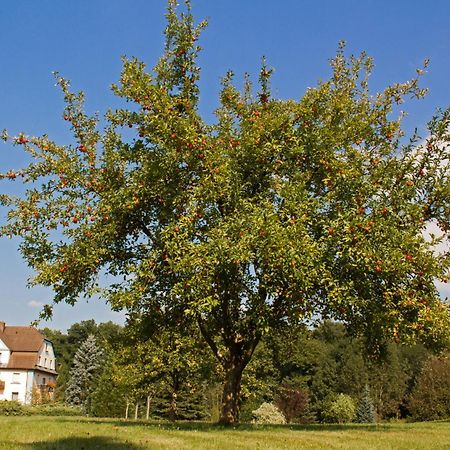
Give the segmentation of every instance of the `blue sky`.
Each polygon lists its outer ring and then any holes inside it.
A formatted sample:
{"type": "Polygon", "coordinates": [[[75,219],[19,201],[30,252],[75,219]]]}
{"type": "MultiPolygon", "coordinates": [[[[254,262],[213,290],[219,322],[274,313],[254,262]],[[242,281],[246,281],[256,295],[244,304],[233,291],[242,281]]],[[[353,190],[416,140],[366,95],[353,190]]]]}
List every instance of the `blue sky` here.
{"type": "MultiPolygon", "coordinates": [[[[410,113],[404,124],[409,131],[417,126],[422,131],[437,108],[450,106],[449,72],[450,66],[450,2],[443,0],[428,2],[416,0],[342,0],[192,0],[194,14],[199,19],[207,18],[209,22],[200,42],[204,49],[200,58],[202,69],[201,92],[201,112],[208,118],[216,105],[220,78],[231,68],[240,79],[245,71],[256,75],[263,54],[275,70],[273,85],[275,94],[283,98],[300,98],[308,86],[314,86],[319,79],[326,79],[330,73],[328,61],[334,55],[340,40],[347,40],[347,53],[358,53],[364,49],[375,60],[375,71],[372,77],[372,89],[379,90],[390,83],[410,79],[426,57],[432,61],[422,84],[431,90],[426,100],[407,102],[404,109],[410,113]]],[[[135,56],[143,60],[151,67],[155,64],[163,48],[164,15],[166,2],[162,0],[78,0],[74,3],[51,0],[1,0],[0,5],[0,129],[6,128],[13,134],[23,131],[27,134],[48,134],[60,143],[71,143],[67,125],[62,119],[62,101],[51,74],[55,70],[72,81],[73,88],[86,91],[88,112],[103,111],[115,101],[108,87],[119,78],[122,55],[135,56]]],[[[39,305],[51,300],[51,292],[42,288],[27,289],[26,284],[30,273],[17,251],[18,241],[2,239],[0,243],[0,319],[12,324],[28,323],[38,317],[39,305]]],[[[123,315],[112,312],[99,300],[87,303],[82,301],[74,307],[57,306],[53,320],[44,325],[63,330],[76,321],[93,318],[98,321],[123,320],[123,315]]],[[[27,161],[18,151],[0,144],[0,171],[18,168],[27,161]]],[[[0,190],[18,188],[3,183],[0,190]]]]}

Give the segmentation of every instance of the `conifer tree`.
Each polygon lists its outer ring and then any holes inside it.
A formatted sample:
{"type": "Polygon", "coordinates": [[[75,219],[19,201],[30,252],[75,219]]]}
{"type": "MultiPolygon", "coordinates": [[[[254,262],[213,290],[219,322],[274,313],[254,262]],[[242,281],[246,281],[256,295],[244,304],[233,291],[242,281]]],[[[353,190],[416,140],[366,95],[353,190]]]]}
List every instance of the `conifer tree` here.
{"type": "Polygon", "coordinates": [[[375,410],[373,402],[371,398],[370,393],[369,387],[366,383],[362,396],[358,404],[356,416],[356,422],[361,423],[375,423],[375,410]]]}
{"type": "Polygon", "coordinates": [[[91,413],[92,396],[97,386],[97,382],[102,372],[103,362],[103,350],[98,346],[94,336],[90,335],[81,345],[75,355],[74,360],[66,390],[66,402],[70,405],[82,407],[86,414],[91,413]]]}

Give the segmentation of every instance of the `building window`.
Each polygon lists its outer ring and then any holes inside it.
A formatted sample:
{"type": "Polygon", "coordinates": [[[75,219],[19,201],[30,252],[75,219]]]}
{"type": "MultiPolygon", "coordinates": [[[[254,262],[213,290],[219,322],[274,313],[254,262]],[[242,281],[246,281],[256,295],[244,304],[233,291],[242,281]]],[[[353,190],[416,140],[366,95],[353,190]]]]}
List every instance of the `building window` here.
{"type": "Polygon", "coordinates": [[[13,373],[12,382],[13,383],[20,383],[20,373],[13,373]]]}
{"type": "Polygon", "coordinates": [[[11,400],[16,401],[20,400],[19,399],[19,393],[17,392],[12,392],[12,395],[11,400]]]}
{"type": "Polygon", "coordinates": [[[44,376],[42,379],[42,384],[45,385],[46,383],[46,379],[44,376]]]}

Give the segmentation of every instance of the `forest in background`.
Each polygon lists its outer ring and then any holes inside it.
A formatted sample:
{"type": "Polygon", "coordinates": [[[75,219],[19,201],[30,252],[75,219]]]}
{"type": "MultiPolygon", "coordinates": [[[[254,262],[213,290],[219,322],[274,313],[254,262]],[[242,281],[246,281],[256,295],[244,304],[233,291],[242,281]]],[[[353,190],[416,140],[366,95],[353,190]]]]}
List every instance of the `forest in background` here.
{"type": "MultiPolygon", "coordinates": [[[[381,358],[372,358],[364,349],[362,342],[349,337],[341,324],[328,321],[313,329],[307,328],[287,329],[276,334],[266,336],[256,350],[252,361],[243,376],[241,405],[241,422],[255,421],[255,412],[263,405],[275,405],[283,414],[287,422],[301,423],[387,420],[405,418],[416,420],[429,420],[442,419],[450,416],[450,359],[445,356],[434,356],[421,345],[408,346],[394,343],[386,345],[381,358]],[[359,417],[364,406],[367,412],[366,417],[359,417]]],[[[93,319],[73,324],[66,333],[46,328],[41,331],[54,343],[59,373],[54,402],[80,406],[85,414],[100,417],[124,417],[128,408],[128,417],[145,418],[147,412],[152,419],[217,421],[219,417],[223,374],[194,329],[184,328],[177,331],[159,329],[142,320],[133,321],[124,327],[110,322],[97,324],[93,319]],[[69,398],[74,387],[83,392],[79,398],[69,398]],[[84,356],[85,367],[75,367],[73,362],[84,356]]]]}

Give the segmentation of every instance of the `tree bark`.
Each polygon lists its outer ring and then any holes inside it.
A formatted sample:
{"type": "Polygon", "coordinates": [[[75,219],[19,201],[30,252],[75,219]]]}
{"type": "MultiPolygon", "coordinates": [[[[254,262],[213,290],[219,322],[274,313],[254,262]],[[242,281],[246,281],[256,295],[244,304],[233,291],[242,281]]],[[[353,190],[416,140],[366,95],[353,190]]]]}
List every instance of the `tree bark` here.
{"type": "Polygon", "coordinates": [[[175,422],[177,419],[178,414],[177,409],[177,393],[174,391],[171,396],[170,406],[169,415],[170,421],[175,422]]]}
{"type": "Polygon", "coordinates": [[[150,407],[151,397],[150,395],[147,396],[146,413],[146,420],[149,420],[150,411],[150,407]]]}
{"type": "Polygon", "coordinates": [[[243,371],[247,363],[245,362],[243,358],[232,357],[226,368],[226,376],[223,389],[222,401],[219,422],[221,424],[228,425],[232,425],[239,422],[239,414],[240,402],[241,384],[243,371]]]}
{"type": "MultiPolygon", "coordinates": [[[[224,369],[225,375],[220,411],[219,424],[231,425],[239,423],[239,415],[241,388],[242,375],[245,368],[251,359],[253,353],[261,338],[261,334],[253,330],[249,332],[250,338],[245,341],[239,333],[232,331],[230,326],[222,336],[226,350],[223,355],[200,315],[198,315],[197,320],[201,333],[205,340],[224,369]]],[[[229,322],[229,316],[225,314],[226,320],[220,322],[229,322]]]]}

